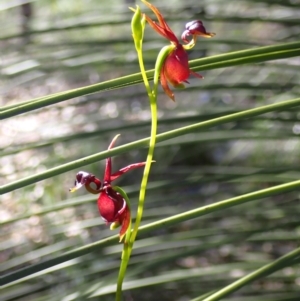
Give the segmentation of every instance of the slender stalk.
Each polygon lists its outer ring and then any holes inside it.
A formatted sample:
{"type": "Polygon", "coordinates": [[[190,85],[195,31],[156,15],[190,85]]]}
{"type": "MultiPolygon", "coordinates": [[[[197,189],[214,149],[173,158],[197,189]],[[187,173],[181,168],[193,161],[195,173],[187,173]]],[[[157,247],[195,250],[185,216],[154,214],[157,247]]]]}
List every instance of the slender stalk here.
{"type": "Polygon", "coordinates": [[[116,301],[121,301],[122,285],[130,258],[132,250],[139,228],[142,219],[147,185],[155,148],[157,131],[157,94],[160,72],[165,59],[171,50],[172,46],[167,46],[162,49],[159,54],[156,61],[154,76],[154,81],[153,90],[151,90],[144,64],[143,57],[142,43],[143,37],[145,20],[142,19],[138,6],[132,21],[133,35],[140,68],[145,87],[147,92],[150,103],[151,115],[151,131],[148,152],[140,189],[139,199],[136,218],[133,230],[129,238],[129,242],[125,242],[122,255],[122,260],[119,273],[117,285],[116,301]]]}
{"type": "Polygon", "coordinates": [[[124,190],[117,186],[114,186],[113,189],[121,194],[126,201],[126,203],[130,211],[130,223],[127,230],[125,235],[123,249],[121,258],[121,262],[119,272],[117,283],[116,297],[116,301],[121,301],[122,299],[122,286],[123,282],[126,272],[127,267],[130,257],[129,242],[131,234],[132,223],[131,222],[131,208],[129,199],[127,195],[124,190]]]}
{"type": "MultiPolygon", "coordinates": [[[[146,163],[144,170],[143,178],[142,179],[138,206],[136,219],[135,224],[130,240],[131,246],[130,244],[130,249],[132,249],[132,246],[136,238],[138,230],[142,217],[148,179],[152,162],[153,162],[153,156],[156,142],[157,128],[157,97],[158,81],[161,68],[165,58],[170,51],[170,46],[168,46],[163,48],[158,56],[155,67],[154,82],[153,90],[151,92],[151,96],[149,96],[151,112],[151,132],[149,146],[146,163]]],[[[145,79],[147,79],[144,67],[143,60],[141,60],[140,65],[141,70],[142,74],[145,73],[145,79]]],[[[140,52],[140,56],[142,59],[142,52],[140,52]]]]}
{"type": "Polygon", "coordinates": [[[130,259],[131,251],[129,248],[129,243],[125,242],[123,248],[121,260],[121,263],[118,276],[117,284],[116,297],[116,301],[121,301],[122,299],[122,287],[128,264],[130,259]]]}
{"type": "Polygon", "coordinates": [[[139,227],[142,218],[145,196],[149,173],[150,171],[153,157],[156,140],[157,126],[157,115],[156,94],[153,94],[149,83],[144,64],[143,57],[143,52],[142,45],[144,32],[145,22],[145,18],[142,19],[141,13],[138,5],[137,8],[134,12],[131,25],[132,29],[135,47],[137,52],[138,60],[144,84],[150,101],[151,113],[151,132],[147,157],[142,180],[141,185],[139,200],[135,224],[132,233],[128,235],[129,241],[126,241],[124,244],[122,256],[122,261],[120,267],[117,284],[116,301],[121,301],[122,295],[122,286],[124,278],[126,273],[128,262],[129,262],[133,246],[139,227]]]}
{"type": "MultiPolygon", "coordinates": [[[[205,301],[215,301],[220,300],[230,294],[234,292],[244,286],[260,278],[268,275],[275,272],[280,269],[287,266],[292,265],[294,259],[299,258],[300,254],[300,248],[298,248],[272,262],[247,275],[218,291],[212,294],[208,297],[204,299],[199,299],[205,301]]],[[[198,299],[194,300],[195,301],[198,299]]]]}

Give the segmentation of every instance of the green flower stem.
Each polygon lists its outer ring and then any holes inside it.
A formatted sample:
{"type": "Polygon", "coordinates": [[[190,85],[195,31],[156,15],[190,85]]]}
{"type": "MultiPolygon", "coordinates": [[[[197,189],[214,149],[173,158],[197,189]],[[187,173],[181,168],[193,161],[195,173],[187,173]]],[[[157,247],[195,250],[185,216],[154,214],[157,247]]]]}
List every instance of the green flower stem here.
{"type": "MultiPolygon", "coordinates": [[[[198,217],[239,205],[252,201],[272,196],[273,195],[282,194],[291,191],[300,189],[300,180],[291,182],[256,191],[235,197],[188,211],[139,227],[139,233],[143,234],[168,227],[198,217]]],[[[33,274],[67,261],[102,249],[103,248],[115,244],[118,240],[119,235],[115,235],[99,241],[76,249],[50,259],[15,271],[3,276],[0,281],[0,285],[11,285],[22,282],[28,278],[22,279],[20,278],[29,277],[33,274]]]]}
{"type": "Polygon", "coordinates": [[[130,223],[125,235],[122,254],[121,258],[121,262],[119,272],[117,283],[116,297],[116,301],[121,301],[122,299],[122,286],[123,282],[126,272],[127,267],[130,257],[131,252],[130,251],[129,246],[129,242],[131,234],[132,223],[131,222],[131,208],[129,199],[127,195],[124,190],[117,186],[114,186],[113,189],[120,193],[123,196],[130,211],[130,223]]]}
{"type": "MultiPolygon", "coordinates": [[[[145,166],[142,180],[141,185],[137,214],[134,228],[131,236],[130,243],[130,249],[132,249],[132,246],[136,238],[138,230],[142,217],[147,184],[150,171],[151,165],[153,161],[153,156],[155,147],[157,131],[157,93],[159,81],[158,81],[161,69],[164,61],[166,57],[170,51],[170,46],[168,46],[163,48],[158,56],[155,67],[154,82],[153,90],[151,91],[151,95],[149,98],[150,102],[151,114],[151,132],[148,153],[145,166]]],[[[141,66],[140,64],[142,74],[145,73],[142,57],[142,52],[140,52],[138,57],[141,57],[141,66]]],[[[147,79],[147,77],[144,78],[147,79]]]]}
{"type": "MultiPolygon", "coordinates": [[[[242,287],[258,279],[268,275],[277,271],[285,267],[293,264],[295,259],[300,257],[300,247],[299,247],[274,261],[264,266],[244,277],[238,280],[218,291],[212,294],[208,297],[204,299],[201,298],[201,300],[206,301],[215,301],[220,300],[230,294],[236,291],[242,287]]],[[[197,299],[192,300],[197,301],[197,299]]]]}
{"type": "Polygon", "coordinates": [[[116,301],[120,301],[121,299],[122,284],[124,279],[127,267],[132,251],[133,245],[135,241],[139,228],[142,219],[147,185],[155,148],[157,131],[157,93],[159,81],[158,80],[163,63],[170,50],[170,46],[164,47],[158,56],[155,67],[154,80],[154,85],[152,91],[149,83],[146,72],[143,59],[142,43],[145,21],[144,17],[142,20],[139,6],[136,10],[132,20],[132,27],[135,46],[137,52],[139,64],[142,76],[146,89],[150,103],[151,115],[151,131],[148,152],[141,185],[138,205],[136,218],[133,230],[130,237],[129,244],[125,243],[122,258],[122,262],[119,273],[117,286],[116,301]]]}
{"type": "MultiPolygon", "coordinates": [[[[300,42],[294,42],[292,43],[286,43],[277,45],[267,46],[233,52],[225,54],[202,58],[190,62],[190,67],[195,71],[207,70],[245,64],[264,62],[270,60],[299,56],[300,50],[300,42]]],[[[140,83],[143,81],[140,73],[136,73],[131,75],[80,88],[43,97],[26,101],[12,105],[5,106],[0,109],[0,120],[25,113],[33,110],[57,103],[77,97],[97,92],[110,90],[128,86],[140,83]]],[[[146,72],[148,80],[153,79],[154,74],[154,70],[150,70],[146,72]]]]}
{"type": "Polygon", "coordinates": [[[132,232],[133,233],[129,232],[128,240],[125,241],[123,249],[122,257],[122,261],[120,267],[117,284],[116,301],[122,301],[122,286],[125,276],[127,268],[130,258],[133,246],[138,230],[140,222],[142,218],[143,212],[143,206],[145,195],[141,192],[146,190],[148,175],[150,171],[155,146],[155,142],[157,129],[157,119],[156,96],[152,94],[152,91],[149,83],[144,64],[143,57],[143,48],[142,50],[144,32],[145,26],[145,19],[142,15],[138,5],[136,9],[132,9],[134,12],[131,23],[132,33],[142,77],[150,102],[151,110],[151,133],[147,157],[140,192],[137,214],[134,228],[132,232]]]}
{"type": "MultiPolygon", "coordinates": [[[[98,153],[70,162],[48,170],[10,183],[2,186],[0,189],[0,195],[37,182],[63,173],[72,170],[77,169],[81,167],[104,159],[108,157],[112,157],[129,151],[135,149],[147,147],[150,140],[148,137],[131,143],[98,153]]],[[[296,98],[296,99],[284,101],[239,112],[212,119],[202,122],[183,127],[160,134],[156,136],[156,141],[161,142],[193,132],[199,131],[226,123],[264,114],[269,112],[281,110],[294,107],[300,105],[300,98],[296,98]]]]}

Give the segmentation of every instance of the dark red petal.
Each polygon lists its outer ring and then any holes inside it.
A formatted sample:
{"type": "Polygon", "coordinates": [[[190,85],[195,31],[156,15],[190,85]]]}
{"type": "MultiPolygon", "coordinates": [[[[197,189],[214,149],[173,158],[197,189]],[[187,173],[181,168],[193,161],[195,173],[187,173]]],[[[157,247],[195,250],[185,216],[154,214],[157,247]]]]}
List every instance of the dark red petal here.
{"type": "Polygon", "coordinates": [[[165,28],[170,29],[164,19],[162,15],[158,9],[158,8],[153,5],[150,3],[144,0],[141,1],[145,4],[153,11],[157,18],[159,22],[160,26],[165,28]]]}
{"type": "Polygon", "coordinates": [[[160,81],[163,89],[166,94],[167,94],[174,102],[175,100],[174,94],[169,87],[166,76],[165,75],[165,65],[164,67],[165,63],[162,67],[160,75],[160,81]]]}
{"type": "Polygon", "coordinates": [[[98,199],[97,205],[98,205],[99,212],[102,218],[108,223],[118,221],[120,220],[120,216],[124,211],[126,208],[126,202],[120,194],[116,192],[110,187],[109,188],[105,188],[101,193],[98,199]]]}
{"type": "Polygon", "coordinates": [[[159,22],[159,24],[158,24],[149,17],[148,16],[144,14],[147,21],[152,28],[160,34],[172,42],[176,45],[180,43],[179,42],[176,36],[167,23],[160,12],[155,6],[144,0],[142,2],[144,3],[153,11],[157,18],[159,22]]]}
{"type": "Polygon", "coordinates": [[[190,74],[191,74],[198,78],[203,79],[204,77],[202,75],[195,72],[191,70],[190,69],[190,74]]]}
{"type": "Polygon", "coordinates": [[[104,176],[104,182],[109,183],[110,181],[111,173],[112,165],[111,161],[111,157],[110,157],[106,159],[106,162],[104,176]]]}
{"type": "MultiPolygon", "coordinates": [[[[109,183],[110,183],[111,173],[112,168],[111,157],[110,157],[106,159],[106,163],[104,175],[104,182],[109,183]]],[[[108,148],[109,151],[114,146],[115,142],[119,136],[120,135],[116,135],[111,142],[108,148]]]]}
{"type": "Polygon", "coordinates": [[[141,163],[137,163],[131,164],[123,168],[111,175],[110,179],[111,183],[113,181],[125,173],[133,169],[145,166],[146,162],[139,162],[141,163]]]}
{"type": "Polygon", "coordinates": [[[160,78],[161,84],[166,94],[174,101],[174,95],[168,86],[168,82],[172,84],[175,87],[184,87],[183,83],[188,83],[188,79],[191,74],[199,78],[203,78],[201,75],[189,69],[188,56],[186,51],[180,43],[166,58],[161,71],[160,78]]]}
{"type": "Polygon", "coordinates": [[[119,233],[120,241],[121,242],[123,238],[127,231],[130,224],[131,216],[129,208],[126,205],[126,208],[123,213],[120,219],[122,225],[119,233]]]}
{"type": "Polygon", "coordinates": [[[175,49],[176,50],[172,51],[166,59],[164,65],[164,74],[167,80],[174,86],[179,86],[185,81],[188,79],[190,72],[188,62],[188,57],[187,53],[184,49],[180,43],[175,49]]]}

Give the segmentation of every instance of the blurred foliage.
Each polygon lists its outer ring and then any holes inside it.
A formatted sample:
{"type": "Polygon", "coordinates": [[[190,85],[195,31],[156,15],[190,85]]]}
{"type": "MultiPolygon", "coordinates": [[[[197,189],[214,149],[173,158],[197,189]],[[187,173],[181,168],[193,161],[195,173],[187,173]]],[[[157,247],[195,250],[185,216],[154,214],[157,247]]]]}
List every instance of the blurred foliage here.
{"type": "MultiPolygon", "coordinates": [[[[124,286],[124,300],[167,300],[186,301],[222,287],[294,249],[299,245],[299,191],[292,191],[210,214],[138,237],[124,286]]],[[[2,0],[0,4],[1,90],[0,104],[3,106],[128,75],[139,71],[130,30],[131,13],[127,8],[133,1],[60,0],[16,1],[2,0]]],[[[297,108],[272,113],[223,125],[170,140],[157,145],[146,202],[144,224],[232,197],[298,179],[300,174],[299,149],[300,117],[297,108]]],[[[82,96],[2,121],[0,131],[0,185],[5,184],[106,149],[112,137],[118,133],[122,134],[119,143],[123,144],[149,136],[150,113],[143,85],[134,86],[82,96]]],[[[1,229],[0,250],[1,274],[5,275],[108,237],[112,234],[98,215],[94,197],[83,192],[71,196],[67,189],[73,185],[75,170],[2,195],[0,215],[1,229]]],[[[176,90],[176,103],[171,102],[162,92],[159,96],[159,133],[186,125],[246,109],[300,97],[300,58],[296,58],[211,70],[202,73],[206,78],[201,81],[192,77],[185,90],[176,90]]],[[[221,1],[217,0],[155,1],[151,2],[160,8],[174,31],[180,34],[186,22],[195,19],[202,19],[207,29],[218,34],[212,40],[201,39],[190,55],[192,59],[273,44],[297,41],[300,35],[300,2],[296,0],[221,1]]],[[[85,300],[90,297],[112,300],[120,259],[121,245],[114,244],[39,272],[6,286],[1,292],[1,300],[85,300]]],[[[294,265],[253,283],[223,300],[299,300],[300,266],[294,265]]],[[[158,50],[166,43],[147,28],[144,47],[147,68],[152,70],[158,50]]],[[[123,177],[117,184],[125,187],[135,209],[142,171],[136,170],[123,177]]],[[[113,159],[115,170],[130,163],[145,161],[146,149],[129,152],[113,159]]],[[[104,161],[83,168],[101,178],[104,168],[104,161]]]]}

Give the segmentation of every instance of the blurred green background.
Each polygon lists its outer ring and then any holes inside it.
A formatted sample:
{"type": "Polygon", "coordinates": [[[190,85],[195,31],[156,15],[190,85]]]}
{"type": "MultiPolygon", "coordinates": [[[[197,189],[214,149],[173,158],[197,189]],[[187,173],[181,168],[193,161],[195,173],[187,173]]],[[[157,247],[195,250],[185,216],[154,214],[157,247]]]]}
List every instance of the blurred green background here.
{"type": "MultiPolygon", "coordinates": [[[[18,1],[2,0],[0,4],[0,65],[0,105],[3,106],[140,72],[131,35],[130,21],[132,13],[127,7],[135,5],[133,1],[117,0],[55,0],[18,1]]],[[[129,268],[125,284],[124,300],[147,300],[186,301],[226,285],[299,246],[300,230],[300,217],[299,192],[294,191],[228,209],[157,231],[148,236],[139,236],[129,268]]],[[[297,109],[279,111],[190,134],[158,144],[154,155],[156,162],[152,167],[143,224],[208,204],[282,183],[300,179],[299,154],[300,115],[297,109]]],[[[0,129],[0,185],[5,184],[106,149],[113,136],[120,133],[119,145],[150,136],[150,114],[148,101],[143,85],[139,85],[83,96],[2,121],[0,129]]],[[[118,231],[111,232],[99,216],[95,197],[82,190],[74,194],[68,193],[78,169],[1,196],[0,271],[2,275],[42,261],[109,236],[118,231]]],[[[299,97],[300,61],[299,57],[256,64],[224,68],[200,72],[206,79],[191,78],[185,90],[175,90],[176,102],[172,102],[161,90],[158,98],[159,118],[159,133],[234,112],[299,97]]],[[[217,34],[213,39],[199,39],[197,45],[188,55],[192,59],[262,46],[300,40],[300,0],[225,1],[215,0],[153,1],[159,7],[172,29],[180,36],[187,22],[196,19],[202,20],[207,30],[217,34]]],[[[120,259],[121,245],[114,245],[34,274],[27,279],[6,286],[1,294],[0,300],[112,300],[120,259]]],[[[226,300],[299,300],[300,272],[299,266],[292,266],[240,290],[226,300]]],[[[160,48],[168,43],[147,26],[144,42],[144,55],[147,68],[152,70],[160,48]]],[[[142,171],[136,169],[120,179],[117,184],[127,191],[135,211],[142,171]]],[[[131,151],[113,159],[114,171],[128,164],[145,160],[147,149],[131,151]]],[[[82,168],[102,178],[105,161],[82,168]]],[[[143,3],[137,2],[143,10],[153,16],[143,3]]]]}

